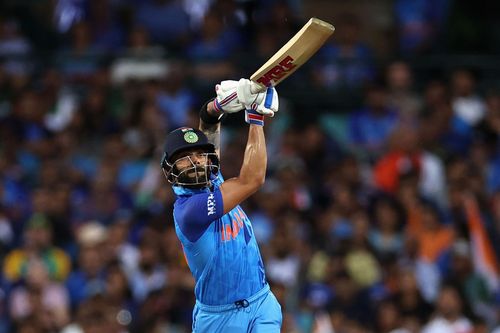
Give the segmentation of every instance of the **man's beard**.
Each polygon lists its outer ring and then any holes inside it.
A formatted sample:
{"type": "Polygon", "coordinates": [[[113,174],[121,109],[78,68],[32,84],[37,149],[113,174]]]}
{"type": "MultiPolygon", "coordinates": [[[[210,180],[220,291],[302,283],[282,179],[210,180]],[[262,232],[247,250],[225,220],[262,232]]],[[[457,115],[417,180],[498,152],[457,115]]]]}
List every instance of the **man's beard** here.
{"type": "Polygon", "coordinates": [[[192,167],[185,171],[181,172],[178,178],[178,182],[184,184],[181,186],[198,187],[204,187],[209,181],[208,166],[201,166],[197,165],[192,167]]]}

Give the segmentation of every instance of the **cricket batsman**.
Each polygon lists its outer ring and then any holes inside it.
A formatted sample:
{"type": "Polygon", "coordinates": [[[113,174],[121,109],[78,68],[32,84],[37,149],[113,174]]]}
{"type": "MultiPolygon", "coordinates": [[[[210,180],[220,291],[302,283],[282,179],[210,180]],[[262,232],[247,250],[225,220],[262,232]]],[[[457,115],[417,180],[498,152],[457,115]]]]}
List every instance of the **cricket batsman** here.
{"type": "Polygon", "coordinates": [[[267,154],[263,128],[265,116],[273,116],[278,110],[278,96],[275,88],[267,88],[266,92],[251,93],[251,81],[242,79],[238,81],[223,81],[216,86],[216,97],[201,107],[199,129],[185,127],[174,130],[167,135],[161,167],[176,196],[173,212],[176,232],[182,244],[189,267],[196,281],[195,290],[196,304],[193,311],[192,332],[257,332],[280,332],[282,320],[281,307],[266,281],[264,266],[250,221],[239,204],[259,189],[265,181],[267,154]],[[243,162],[238,176],[224,181],[220,171],[220,122],[229,113],[239,112],[245,110],[245,120],[249,125],[248,137],[243,162]]]}

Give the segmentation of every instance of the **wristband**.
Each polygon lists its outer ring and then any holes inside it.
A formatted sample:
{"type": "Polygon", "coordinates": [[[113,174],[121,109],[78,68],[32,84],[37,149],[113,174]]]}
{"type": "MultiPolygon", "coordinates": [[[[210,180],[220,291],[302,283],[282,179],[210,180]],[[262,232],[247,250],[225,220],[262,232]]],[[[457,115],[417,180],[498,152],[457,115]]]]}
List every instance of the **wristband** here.
{"type": "Polygon", "coordinates": [[[261,126],[265,125],[264,124],[264,115],[261,114],[252,109],[248,109],[246,110],[245,111],[245,121],[249,124],[253,124],[261,126]]]}
{"type": "Polygon", "coordinates": [[[207,110],[208,104],[212,102],[212,101],[209,101],[204,104],[200,110],[199,114],[200,118],[204,123],[209,124],[216,124],[220,122],[224,118],[225,114],[225,113],[221,112],[219,107],[217,109],[216,99],[214,99],[213,102],[214,108],[219,114],[216,116],[209,114],[207,110]]]}

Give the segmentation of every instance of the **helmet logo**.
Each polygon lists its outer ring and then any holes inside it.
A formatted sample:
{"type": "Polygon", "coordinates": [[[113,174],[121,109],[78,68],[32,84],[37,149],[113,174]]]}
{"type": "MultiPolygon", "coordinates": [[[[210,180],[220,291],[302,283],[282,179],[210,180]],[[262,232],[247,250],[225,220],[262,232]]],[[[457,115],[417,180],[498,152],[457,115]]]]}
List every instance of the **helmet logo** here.
{"type": "Polygon", "coordinates": [[[189,131],[184,134],[184,140],[188,143],[195,143],[199,140],[198,136],[195,132],[189,131]]]}

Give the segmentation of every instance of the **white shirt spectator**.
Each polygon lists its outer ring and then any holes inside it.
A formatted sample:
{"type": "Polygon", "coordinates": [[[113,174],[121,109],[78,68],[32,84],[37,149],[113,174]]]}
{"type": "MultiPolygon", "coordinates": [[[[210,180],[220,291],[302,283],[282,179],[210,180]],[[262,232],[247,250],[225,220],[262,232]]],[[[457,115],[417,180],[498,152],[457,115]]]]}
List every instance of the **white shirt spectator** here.
{"type": "Polygon", "coordinates": [[[466,317],[461,317],[454,321],[450,321],[442,317],[436,317],[435,319],[431,320],[428,324],[423,327],[422,333],[473,333],[473,328],[472,324],[469,319],[465,318],[466,317]]]}
{"type": "Polygon", "coordinates": [[[470,126],[473,126],[477,124],[484,118],[486,110],[484,103],[479,97],[475,96],[468,97],[458,97],[454,99],[452,104],[453,108],[455,114],[470,126]]]}

